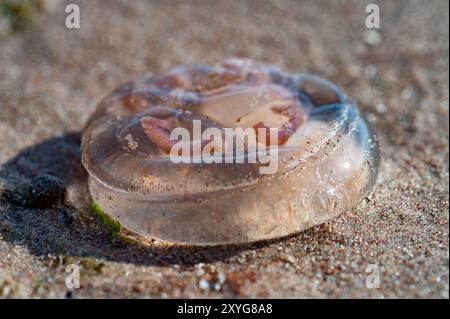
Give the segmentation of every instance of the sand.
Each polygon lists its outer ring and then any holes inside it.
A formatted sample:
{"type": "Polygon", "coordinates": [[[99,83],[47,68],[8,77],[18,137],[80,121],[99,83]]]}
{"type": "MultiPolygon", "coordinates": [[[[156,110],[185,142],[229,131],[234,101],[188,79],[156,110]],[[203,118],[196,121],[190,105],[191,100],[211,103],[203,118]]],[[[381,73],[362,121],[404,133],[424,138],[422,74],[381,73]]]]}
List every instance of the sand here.
{"type": "Polygon", "coordinates": [[[154,298],[190,297],[358,298],[449,298],[449,66],[448,1],[377,1],[381,10],[381,29],[369,31],[365,26],[365,5],[373,1],[141,1],[71,1],[80,5],[82,28],[69,30],[65,26],[64,4],[59,4],[50,12],[42,14],[33,26],[0,38],[0,191],[13,190],[37,175],[50,172],[58,176],[68,188],[68,203],[45,209],[19,207],[8,200],[0,201],[0,297],[19,298],[149,297],[154,298]],[[86,174],[80,163],[80,131],[98,101],[115,86],[139,75],[159,72],[182,63],[197,62],[215,63],[231,56],[248,57],[277,65],[291,71],[314,73],[335,82],[356,101],[378,134],[381,148],[381,166],[375,189],[354,209],[324,224],[288,238],[245,245],[202,248],[177,246],[138,237],[124,231],[114,235],[93,215],[86,187],[86,174]],[[80,289],[66,287],[66,267],[71,264],[80,265],[80,289]]]}

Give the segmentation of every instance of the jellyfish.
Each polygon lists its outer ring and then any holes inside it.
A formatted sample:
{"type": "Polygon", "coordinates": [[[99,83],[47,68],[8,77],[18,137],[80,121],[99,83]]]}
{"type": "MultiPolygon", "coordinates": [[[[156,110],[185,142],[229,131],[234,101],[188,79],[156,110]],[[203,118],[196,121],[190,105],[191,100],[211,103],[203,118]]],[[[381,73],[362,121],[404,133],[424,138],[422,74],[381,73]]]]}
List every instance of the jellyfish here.
{"type": "Polygon", "coordinates": [[[102,100],[87,122],[82,134],[82,162],[89,174],[88,181],[89,191],[94,201],[109,215],[130,230],[143,235],[181,244],[210,245],[249,242],[277,238],[297,233],[328,220],[352,208],[367,195],[375,183],[378,169],[379,154],[376,136],[355,104],[336,85],[316,76],[284,71],[274,66],[247,59],[230,58],[217,65],[193,64],[176,67],[160,75],[144,76],[120,86],[102,100]],[[275,164],[276,170],[266,173],[269,164],[275,164]],[[213,159],[207,160],[202,156],[214,154],[213,159]],[[229,139],[228,132],[238,132],[229,139]],[[275,157],[267,158],[273,152],[275,157]]]}

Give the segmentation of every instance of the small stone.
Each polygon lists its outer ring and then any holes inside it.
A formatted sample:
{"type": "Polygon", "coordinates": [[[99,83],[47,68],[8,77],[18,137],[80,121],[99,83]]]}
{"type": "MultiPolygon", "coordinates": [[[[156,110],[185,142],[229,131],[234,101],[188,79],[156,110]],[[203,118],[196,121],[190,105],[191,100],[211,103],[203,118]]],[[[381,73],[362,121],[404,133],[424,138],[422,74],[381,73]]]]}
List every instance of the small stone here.
{"type": "Polygon", "coordinates": [[[375,108],[376,108],[377,112],[381,114],[385,113],[387,110],[386,106],[382,103],[378,103],[380,104],[377,104],[375,108]]]}
{"type": "Polygon", "coordinates": [[[216,282],[214,283],[214,287],[213,285],[215,291],[219,291],[220,290],[222,285],[225,281],[226,279],[226,275],[222,272],[221,272],[217,274],[216,282]]]}
{"type": "Polygon", "coordinates": [[[202,290],[208,290],[210,286],[208,281],[205,279],[201,279],[199,282],[199,288],[202,290]]]}
{"type": "Polygon", "coordinates": [[[377,31],[372,29],[370,30],[365,30],[363,33],[363,40],[366,44],[376,47],[374,46],[378,46],[381,43],[382,39],[381,34],[377,31]]]}
{"type": "Polygon", "coordinates": [[[27,202],[27,206],[35,208],[43,208],[52,206],[54,204],[64,201],[66,193],[66,188],[57,177],[49,174],[43,174],[33,179],[29,187],[27,202]]]}
{"type": "Polygon", "coordinates": [[[297,262],[296,258],[294,256],[287,254],[286,253],[283,257],[284,260],[289,263],[293,265],[295,265],[297,262]]]}

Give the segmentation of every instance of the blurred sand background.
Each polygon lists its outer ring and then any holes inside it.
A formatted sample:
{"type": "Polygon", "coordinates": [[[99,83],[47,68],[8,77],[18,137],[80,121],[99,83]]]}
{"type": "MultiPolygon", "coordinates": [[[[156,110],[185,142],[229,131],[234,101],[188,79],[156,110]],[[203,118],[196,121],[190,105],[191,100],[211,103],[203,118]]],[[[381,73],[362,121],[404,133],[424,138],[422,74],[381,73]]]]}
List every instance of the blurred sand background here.
{"type": "Polygon", "coordinates": [[[417,297],[448,298],[449,286],[449,133],[449,21],[447,0],[419,1],[262,1],[90,1],[53,1],[50,10],[39,14],[33,25],[0,36],[0,192],[14,189],[38,174],[51,171],[67,185],[69,194],[67,204],[47,209],[34,209],[19,207],[6,200],[0,201],[0,298],[29,297],[47,298],[82,297],[172,297],[403,298],[417,297]],[[278,65],[291,71],[313,73],[334,81],[358,103],[379,135],[382,159],[378,181],[373,192],[354,209],[331,221],[290,238],[241,246],[198,248],[177,247],[135,237],[129,240],[110,235],[89,209],[85,172],[80,164],[79,132],[98,101],[116,85],[141,74],[159,72],[182,63],[197,62],[216,63],[229,56],[249,57],[278,65]],[[381,30],[370,32],[365,27],[365,6],[376,2],[381,8],[381,30]],[[78,3],[81,10],[81,29],[68,30],[65,25],[65,3],[78,3]],[[80,264],[81,288],[69,290],[65,285],[66,268],[70,263],[80,264]],[[368,265],[379,266],[380,284],[378,289],[370,289],[366,285],[368,265]]]}

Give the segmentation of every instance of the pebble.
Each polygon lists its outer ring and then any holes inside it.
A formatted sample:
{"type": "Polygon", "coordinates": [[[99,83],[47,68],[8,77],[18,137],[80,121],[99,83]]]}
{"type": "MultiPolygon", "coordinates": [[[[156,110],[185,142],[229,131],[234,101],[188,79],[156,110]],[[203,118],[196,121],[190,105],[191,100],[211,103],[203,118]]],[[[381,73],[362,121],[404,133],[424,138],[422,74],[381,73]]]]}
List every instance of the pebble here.
{"type": "Polygon", "coordinates": [[[365,30],[363,33],[363,41],[367,44],[374,47],[380,45],[382,41],[382,39],[381,35],[378,31],[374,30],[365,30]]]}
{"type": "Polygon", "coordinates": [[[199,282],[199,288],[202,290],[208,290],[210,286],[208,281],[205,279],[201,279],[199,282]]]}

